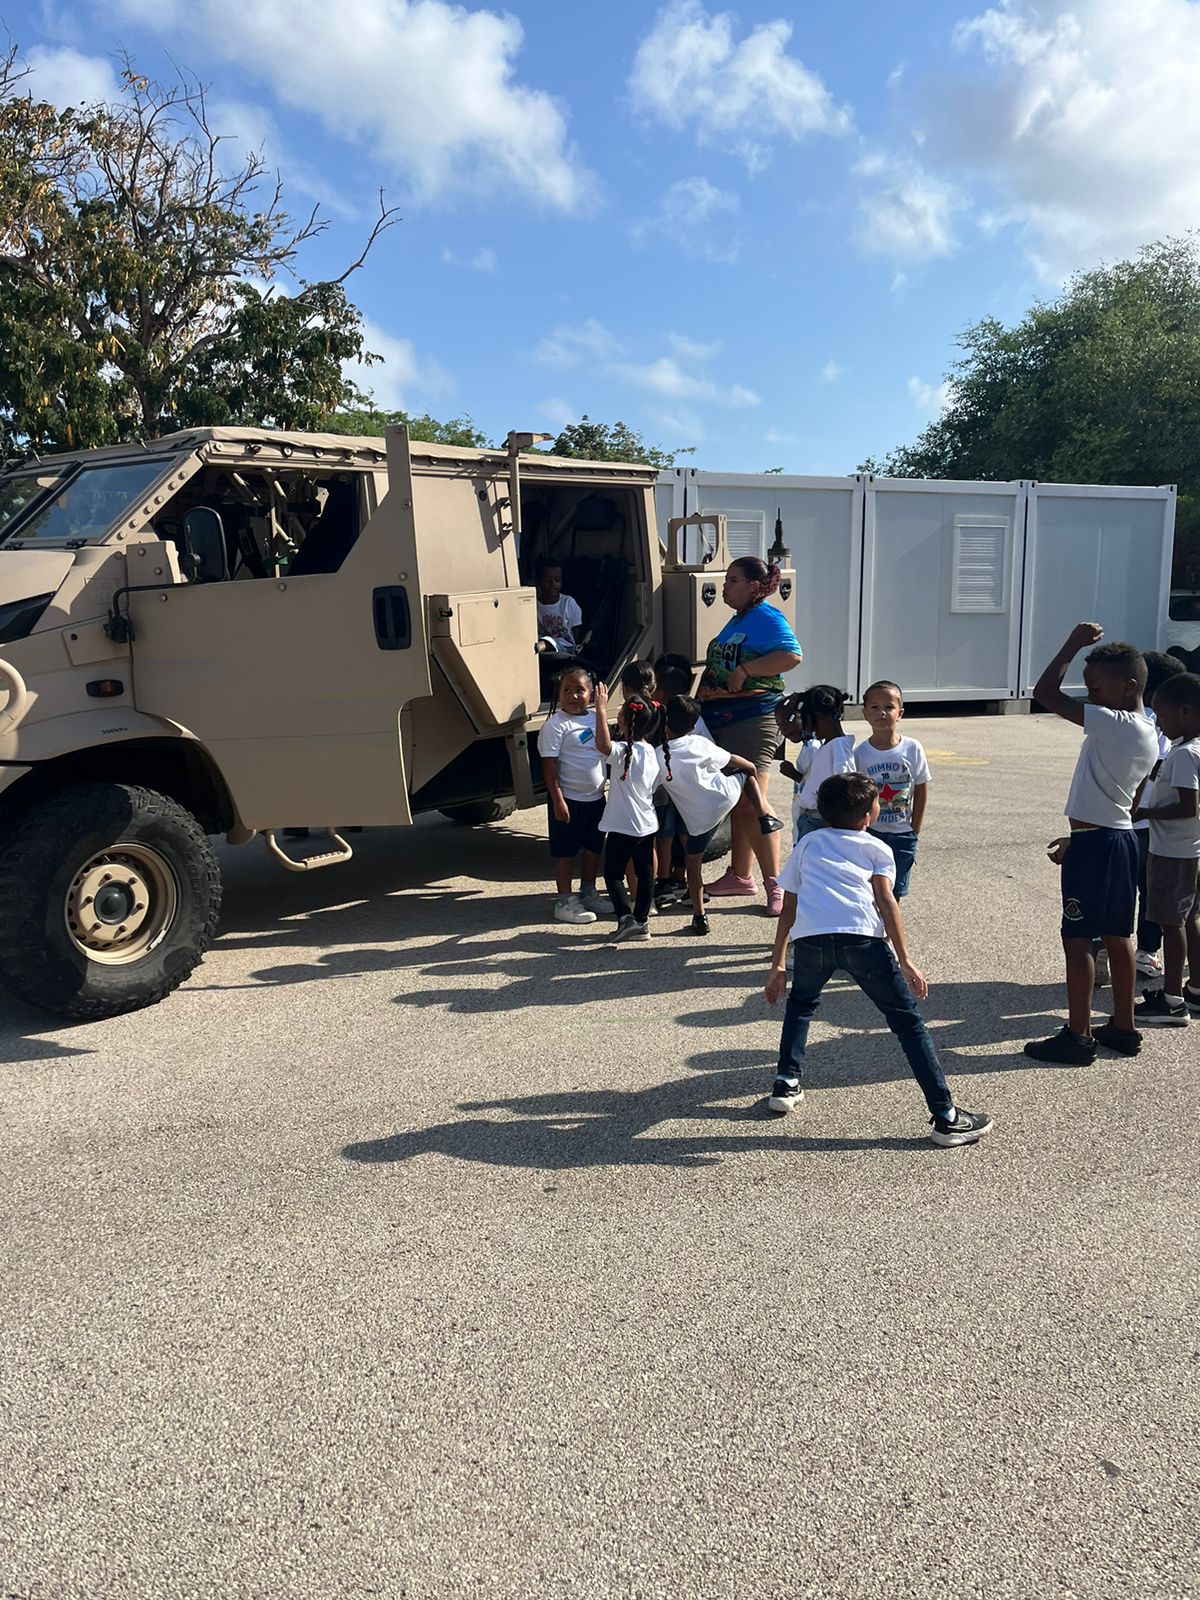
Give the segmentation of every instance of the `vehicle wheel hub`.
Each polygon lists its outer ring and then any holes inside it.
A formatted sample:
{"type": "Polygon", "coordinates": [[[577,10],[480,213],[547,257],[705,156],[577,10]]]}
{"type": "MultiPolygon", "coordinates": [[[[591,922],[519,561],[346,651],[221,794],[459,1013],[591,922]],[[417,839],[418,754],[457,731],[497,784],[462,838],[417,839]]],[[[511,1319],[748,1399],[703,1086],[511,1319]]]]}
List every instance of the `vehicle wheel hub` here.
{"type": "Polygon", "coordinates": [[[66,896],[65,919],[72,942],[92,960],[107,964],[124,964],[142,958],[162,940],[174,919],[179,900],[176,879],[166,859],[148,846],[122,843],[113,846],[88,860],[73,877],[66,896]]]}

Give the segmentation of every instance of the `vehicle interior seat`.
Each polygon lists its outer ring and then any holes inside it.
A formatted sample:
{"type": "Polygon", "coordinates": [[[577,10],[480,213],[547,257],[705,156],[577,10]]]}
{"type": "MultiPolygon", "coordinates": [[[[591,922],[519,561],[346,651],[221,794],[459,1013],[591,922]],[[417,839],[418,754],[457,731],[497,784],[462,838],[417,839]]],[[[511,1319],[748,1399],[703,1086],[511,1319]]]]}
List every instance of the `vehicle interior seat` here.
{"type": "Polygon", "coordinates": [[[325,505],[289,566],[289,575],[298,576],[337,572],[359,536],[359,497],[357,481],[352,478],[335,480],[330,486],[325,505]]]}

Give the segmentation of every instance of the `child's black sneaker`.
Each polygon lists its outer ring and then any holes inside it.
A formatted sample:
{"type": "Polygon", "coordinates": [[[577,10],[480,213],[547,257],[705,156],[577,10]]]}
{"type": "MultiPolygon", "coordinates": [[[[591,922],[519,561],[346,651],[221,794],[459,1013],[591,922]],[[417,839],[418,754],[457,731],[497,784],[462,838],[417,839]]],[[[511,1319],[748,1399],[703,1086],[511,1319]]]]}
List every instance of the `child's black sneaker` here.
{"type": "Polygon", "coordinates": [[[1068,1025],[1064,1025],[1059,1032],[1044,1040],[1034,1041],[1025,1044],[1024,1053],[1033,1059],[1057,1064],[1078,1065],[1089,1065],[1095,1060],[1096,1046],[1094,1037],[1083,1038],[1073,1032],[1068,1025]]]}
{"type": "Polygon", "coordinates": [[[930,1119],[932,1127],[930,1138],[936,1145],[947,1147],[960,1146],[976,1142],[992,1128],[992,1120],[986,1113],[966,1111],[955,1107],[949,1117],[935,1117],[930,1119]]]}
{"type": "Polygon", "coordinates": [[[804,1095],[801,1085],[782,1078],[778,1078],[774,1081],[767,1105],[769,1110],[780,1115],[788,1114],[797,1104],[803,1101],[804,1095]]]}
{"type": "Polygon", "coordinates": [[[1146,990],[1135,1004],[1134,1011],[1135,1019],[1139,1028],[1147,1026],[1163,1026],[1186,1027],[1190,1020],[1188,1005],[1182,1000],[1174,1003],[1168,1001],[1164,990],[1146,990]]]}
{"type": "Polygon", "coordinates": [[[1126,1056],[1135,1056],[1140,1053],[1143,1041],[1141,1033],[1135,1030],[1124,1030],[1117,1027],[1111,1018],[1093,1031],[1093,1036],[1097,1044],[1126,1056]]]}
{"type": "Polygon", "coordinates": [[[1184,1000],[1191,1014],[1200,1016],[1200,988],[1193,987],[1190,983],[1185,983],[1183,991],[1184,1000]]]}
{"type": "Polygon", "coordinates": [[[779,818],[765,814],[759,818],[759,826],[762,834],[767,835],[783,830],[784,824],[779,818]]]}
{"type": "Polygon", "coordinates": [[[689,926],[682,931],[687,935],[700,936],[708,936],[711,932],[709,920],[707,915],[693,915],[689,926]]]}
{"type": "Polygon", "coordinates": [[[631,912],[619,916],[617,926],[611,936],[611,942],[622,942],[632,937],[634,931],[639,925],[631,912]]]}

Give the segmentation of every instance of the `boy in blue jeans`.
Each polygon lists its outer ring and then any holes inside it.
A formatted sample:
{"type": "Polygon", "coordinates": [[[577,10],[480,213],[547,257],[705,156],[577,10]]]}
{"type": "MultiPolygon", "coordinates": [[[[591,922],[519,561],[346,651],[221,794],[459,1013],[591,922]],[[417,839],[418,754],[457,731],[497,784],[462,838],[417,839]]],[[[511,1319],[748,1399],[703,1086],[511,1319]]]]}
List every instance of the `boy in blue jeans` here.
{"type": "Polygon", "coordinates": [[[867,831],[880,814],[877,786],[871,777],[857,772],[832,776],[820,785],[817,805],[826,826],[802,836],[779,876],[785,902],[779,920],[765,998],[774,1006],[787,986],[786,958],[788,941],[793,943],[793,977],[783,1025],[778,1066],[767,1107],[783,1115],[804,1099],[800,1078],[810,1023],[818,1008],[820,994],[836,970],[846,971],[879,1010],[899,1042],[929,1108],[933,1142],[944,1147],[976,1143],[993,1126],[988,1115],[956,1108],[916,1001],[927,996],[926,981],[910,962],[900,912],[893,890],[898,868],[890,848],[867,831]]]}

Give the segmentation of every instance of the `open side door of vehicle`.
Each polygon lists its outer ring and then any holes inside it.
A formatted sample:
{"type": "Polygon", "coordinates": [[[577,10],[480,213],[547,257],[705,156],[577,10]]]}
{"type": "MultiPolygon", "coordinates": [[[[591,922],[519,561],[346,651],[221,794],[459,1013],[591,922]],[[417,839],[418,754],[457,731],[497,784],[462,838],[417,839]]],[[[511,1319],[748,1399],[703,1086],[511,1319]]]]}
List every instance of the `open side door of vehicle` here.
{"type": "MultiPolygon", "coordinates": [[[[209,749],[226,781],[242,823],[258,830],[293,825],[410,824],[409,785],[400,741],[399,716],[409,702],[432,693],[415,532],[411,464],[407,437],[400,429],[388,431],[388,490],[335,571],[191,584],[129,595],[136,705],[183,726],[209,749]]],[[[371,485],[362,472],[355,481],[363,517],[371,485]]]]}

